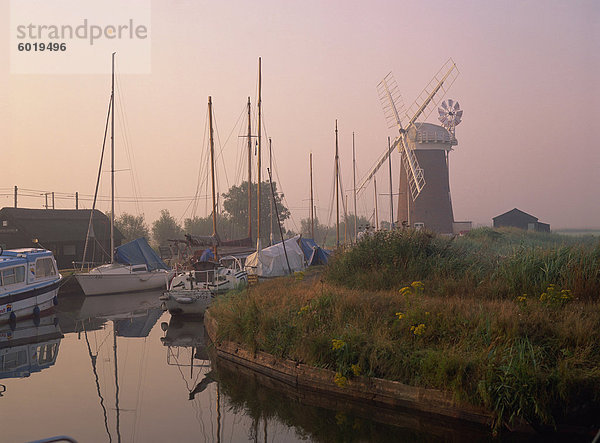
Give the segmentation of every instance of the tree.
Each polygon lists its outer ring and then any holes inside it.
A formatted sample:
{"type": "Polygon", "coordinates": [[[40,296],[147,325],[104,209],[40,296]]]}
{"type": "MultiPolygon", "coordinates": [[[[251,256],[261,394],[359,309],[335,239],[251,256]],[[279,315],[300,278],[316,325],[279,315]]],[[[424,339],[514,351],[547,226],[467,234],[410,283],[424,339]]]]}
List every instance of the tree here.
{"type": "Polygon", "coordinates": [[[167,209],[161,210],[161,215],[159,219],[153,222],[152,227],[152,233],[155,244],[159,246],[166,245],[169,239],[182,239],[184,233],[181,227],[173,217],[172,217],[167,209]]]}
{"type": "Polygon", "coordinates": [[[119,231],[123,234],[124,238],[123,242],[128,242],[141,237],[149,238],[149,229],[147,224],[146,224],[144,215],[137,216],[126,213],[122,213],[115,221],[115,225],[119,231]]]}
{"type": "MultiPolygon", "coordinates": [[[[232,223],[232,232],[239,237],[243,237],[247,235],[248,214],[248,190],[247,182],[243,182],[240,186],[232,186],[227,193],[222,194],[223,199],[224,216],[232,223]]],[[[268,245],[271,229],[270,204],[272,197],[271,188],[269,182],[261,182],[261,241],[264,245],[268,245]]],[[[283,226],[284,221],[290,217],[290,211],[282,204],[283,194],[277,192],[277,184],[273,181],[273,187],[275,194],[275,200],[280,220],[283,226]]],[[[257,183],[252,183],[252,238],[256,240],[257,228],[257,209],[256,205],[257,183]]],[[[274,206],[272,215],[273,237],[274,242],[279,241],[281,238],[274,206]]],[[[284,238],[287,231],[283,228],[284,238]]]]}
{"type": "MultiPolygon", "coordinates": [[[[212,216],[200,217],[195,216],[192,218],[186,218],[184,221],[184,233],[189,234],[203,236],[210,236],[213,232],[213,223],[212,216]]],[[[232,236],[231,229],[232,225],[230,220],[229,220],[224,216],[218,213],[217,218],[217,232],[220,239],[227,239],[238,238],[240,237],[232,236]]]]}
{"type": "MultiPolygon", "coordinates": [[[[321,224],[316,216],[314,219],[314,237],[312,237],[311,232],[311,227],[310,218],[301,219],[301,233],[304,237],[309,238],[313,238],[317,244],[323,245],[329,235],[328,231],[331,229],[325,225],[321,224]]],[[[335,231],[334,236],[335,238],[335,231]]]]}
{"type": "Polygon", "coordinates": [[[195,216],[192,218],[186,218],[184,221],[184,232],[187,234],[202,236],[207,236],[212,234],[213,227],[212,224],[212,217],[199,217],[195,216]]]}

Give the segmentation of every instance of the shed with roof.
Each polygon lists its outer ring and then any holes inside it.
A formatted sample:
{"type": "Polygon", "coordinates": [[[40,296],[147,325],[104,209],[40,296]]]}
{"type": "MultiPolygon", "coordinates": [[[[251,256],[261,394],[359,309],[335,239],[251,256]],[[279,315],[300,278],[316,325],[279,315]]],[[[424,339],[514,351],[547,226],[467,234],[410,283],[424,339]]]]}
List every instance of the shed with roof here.
{"type": "Polygon", "coordinates": [[[540,232],[550,232],[550,224],[539,222],[538,218],[521,210],[515,208],[493,218],[493,224],[494,228],[505,227],[513,227],[526,230],[540,232]]]}
{"type": "MultiPolygon", "coordinates": [[[[0,246],[5,249],[39,246],[51,250],[55,256],[59,269],[73,268],[73,262],[82,262],[91,210],[45,209],[32,209],[5,207],[0,210],[0,246]]],[[[86,261],[92,261],[96,263],[104,263],[110,260],[110,221],[106,215],[100,211],[94,210],[86,261]]],[[[115,246],[119,246],[123,240],[123,236],[115,227],[115,246]]]]}

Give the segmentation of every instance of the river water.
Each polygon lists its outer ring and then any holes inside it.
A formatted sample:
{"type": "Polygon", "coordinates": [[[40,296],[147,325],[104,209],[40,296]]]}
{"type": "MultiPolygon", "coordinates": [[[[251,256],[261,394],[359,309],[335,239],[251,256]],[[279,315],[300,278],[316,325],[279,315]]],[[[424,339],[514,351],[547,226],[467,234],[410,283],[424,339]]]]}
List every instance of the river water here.
{"type": "MultiPolygon", "coordinates": [[[[23,442],[65,434],[81,442],[199,442],[393,441],[492,441],[488,431],[417,415],[408,411],[403,412],[375,409],[293,389],[222,360],[215,359],[201,319],[178,319],[159,309],[159,292],[88,297],[72,289],[59,295],[59,305],[53,314],[43,316],[37,326],[32,320],[19,322],[13,330],[7,325],[0,325],[0,442],[23,442]]],[[[538,438],[510,436],[511,441],[532,441],[538,438]]]]}

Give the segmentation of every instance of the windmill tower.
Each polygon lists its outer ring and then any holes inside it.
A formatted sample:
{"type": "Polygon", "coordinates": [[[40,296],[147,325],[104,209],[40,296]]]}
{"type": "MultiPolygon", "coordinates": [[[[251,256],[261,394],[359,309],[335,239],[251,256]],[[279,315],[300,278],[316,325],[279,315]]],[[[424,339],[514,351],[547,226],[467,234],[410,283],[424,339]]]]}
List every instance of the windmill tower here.
{"type": "Polygon", "coordinates": [[[397,218],[398,226],[405,225],[415,228],[424,228],[441,233],[452,233],[454,220],[450,195],[448,167],[448,152],[458,143],[453,130],[463,116],[457,102],[449,100],[439,107],[440,119],[445,126],[441,126],[425,122],[430,113],[438,106],[458,75],[458,70],[451,58],[441,68],[423,90],[409,109],[405,113],[397,85],[390,72],[377,87],[389,127],[398,129],[399,135],[363,180],[358,189],[361,190],[374,175],[397,146],[401,155],[401,165],[397,218]]]}

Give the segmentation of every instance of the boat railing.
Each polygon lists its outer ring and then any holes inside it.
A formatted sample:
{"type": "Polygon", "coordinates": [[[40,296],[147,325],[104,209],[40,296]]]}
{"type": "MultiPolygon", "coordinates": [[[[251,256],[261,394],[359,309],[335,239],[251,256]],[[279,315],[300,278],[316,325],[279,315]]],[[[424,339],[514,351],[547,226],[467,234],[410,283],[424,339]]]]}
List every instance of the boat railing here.
{"type": "Polygon", "coordinates": [[[80,270],[88,272],[92,269],[101,265],[105,264],[105,262],[80,262],[74,261],[72,262],[73,266],[73,269],[80,270]]]}

